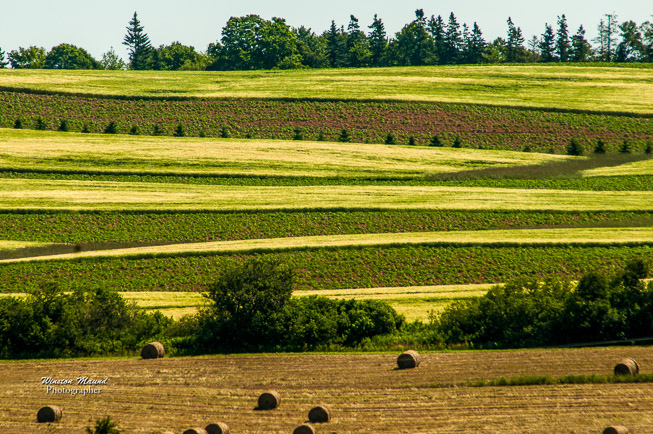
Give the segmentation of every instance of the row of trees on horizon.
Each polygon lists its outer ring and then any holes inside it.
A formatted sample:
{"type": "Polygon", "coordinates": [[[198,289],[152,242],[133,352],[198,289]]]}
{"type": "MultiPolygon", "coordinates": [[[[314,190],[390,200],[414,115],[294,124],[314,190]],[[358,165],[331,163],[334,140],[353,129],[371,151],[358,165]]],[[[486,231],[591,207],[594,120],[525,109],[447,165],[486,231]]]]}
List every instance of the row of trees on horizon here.
{"type": "Polygon", "coordinates": [[[140,70],[238,70],[441,65],[495,63],[574,62],[653,62],[653,22],[647,21],[639,25],[633,21],[619,22],[616,14],[606,14],[597,27],[598,37],[589,42],[582,24],[574,34],[570,33],[565,15],[558,16],[555,26],[547,23],[542,34],[526,42],[521,29],[508,17],[506,36],[487,43],[476,21],[472,26],[460,24],[452,11],[446,21],[440,16],[427,18],[422,8],[415,11],[415,20],[407,24],[392,37],[388,38],[383,21],[375,15],[367,33],[362,29],[358,19],[352,15],[346,28],[332,21],[330,28],[319,35],[304,27],[292,28],[281,18],[266,20],[257,15],[230,18],[223,29],[220,41],[210,44],[205,52],[197,52],[194,47],[175,42],[169,45],[153,46],[135,11],[122,44],[129,48],[129,58],[126,63],[111,49],[98,61],[82,48],[66,43],[55,46],[48,53],[41,47],[19,48],[6,54],[0,47],[0,68],[14,68],[140,70]]]}

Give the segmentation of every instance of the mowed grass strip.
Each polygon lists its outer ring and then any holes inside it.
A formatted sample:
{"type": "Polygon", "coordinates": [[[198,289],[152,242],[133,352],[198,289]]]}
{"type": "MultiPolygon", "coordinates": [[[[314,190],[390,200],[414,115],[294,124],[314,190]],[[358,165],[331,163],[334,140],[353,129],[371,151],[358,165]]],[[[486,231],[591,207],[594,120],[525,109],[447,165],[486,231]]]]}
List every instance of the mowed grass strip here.
{"type": "MultiPolygon", "coordinates": [[[[601,167],[592,169],[582,172],[583,177],[602,177],[625,176],[649,176],[653,175],[653,159],[646,159],[644,160],[631,162],[620,165],[609,167],[601,167]]],[[[653,146],[653,141],[650,142],[653,146]]]]}
{"type": "Polygon", "coordinates": [[[297,210],[376,209],[538,210],[599,211],[653,210],[653,192],[605,192],[562,190],[531,190],[470,187],[416,186],[315,186],[286,187],[230,186],[163,184],[128,182],[24,179],[0,179],[0,209],[13,210],[47,209],[54,210],[158,210],[274,210],[293,209],[297,210]]]}
{"type": "Polygon", "coordinates": [[[18,241],[6,240],[0,240],[0,251],[13,251],[26,248],[42,247],[47,246],[53,243],[41,242],[18,241]]]}
{"type": "Polygon", "coordinates": [[[495,167],[539,164],[547,162],[568,160],[572,157],[557,155],[503,151],[423,147],[393,145],[270,140],[209,139],[72,133],[7,129],[0,129],[0,169],[13,170],[80,172],[121,173],[148,175],[175,175],[252,176],[378,178],[422,177],[427,173],[438,173],[495,167]]]}
{"type": "Polygon", "coordinates": [[[653,244],[653,227],[620,227],[618,228],[583,228],[498,230],[367,234],[334,235],[261,239],[163,245],[104,250],[96,250],[73,253],[4,260],[0,262],[9,262],[51,260],[70,260],[82,258],[123,257],[141,257],[225,254],[248,254],[260,252],[306,249],[415,245],[487,245],[498,244],[502,245],[571,244],[653,244]]]}
{"type": "Polygon", "coordinates": [[[653,113],[653,69],[629,67],[602,67],[547,65],[495,65],[469,66],[456,66],[277,71],[197,72],[147,71],[82,71],[6,70],[0,71],[0,78],[3,88],[20,88],[67,93],[139,97],[244,98],[305,98],[394,100],[480,103],[496,105],[539,107],[644,113],[653,113]]]}

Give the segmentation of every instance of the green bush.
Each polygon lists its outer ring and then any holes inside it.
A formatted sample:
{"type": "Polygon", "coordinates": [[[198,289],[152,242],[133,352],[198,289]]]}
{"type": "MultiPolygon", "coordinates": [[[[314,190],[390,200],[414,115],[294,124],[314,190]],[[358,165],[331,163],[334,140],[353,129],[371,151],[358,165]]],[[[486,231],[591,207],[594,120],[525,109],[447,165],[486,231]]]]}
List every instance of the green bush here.
{"type": "Polygon", "coordinates": [[[100,287],[85,291],[79,289],[67,295],[54,284],[43,284],[38,290],[33,291],[24,299],[6,297],[0,298],[0,358],[11,358],[83,356],[105,354],[120,354],[137,350],[144,342],[160,336],[171,321],[159,313],[147,314],[126,303],[117,292],[100,287]]]}

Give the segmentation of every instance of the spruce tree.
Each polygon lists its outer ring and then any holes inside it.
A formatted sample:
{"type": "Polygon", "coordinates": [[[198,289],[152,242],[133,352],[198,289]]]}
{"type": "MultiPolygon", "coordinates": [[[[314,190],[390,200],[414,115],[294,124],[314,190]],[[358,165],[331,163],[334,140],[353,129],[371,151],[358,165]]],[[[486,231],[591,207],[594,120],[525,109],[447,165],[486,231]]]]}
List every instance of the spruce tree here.
{"type": "Polygon", "coordinates": [[[445,62],[443,61],[445,54],[445,34],[446,26],[441,16],[435,17],[431,16],[428,26],[428,30],[434,41],[435,47],[435,53],[439,60],[439,64],[443,64],[445,62]]]}
{"type": "Polygon", "coordinates": [[[510,16],[507,21],[508,27],[508,32],[506,60],[509,62],[517,62],[522,60],[521,53],[524,49],[523,45],[525,41],[521,28],[516,26],[512,20],[510,16]]]}
{"type": "Polygon", "coordinates": [[[593,151],[593,153],[598,154],[605,154],[606,152],[606,148],[605,143],[602,139],[598,138],[597,143],[593,151]]]}
{"type": "Polygon", "coordinates": [[[552,62],[555,60],[554,53],[554,49],[555,39],[553,31],[552,26],[546,23],[545,32],[541,36],[539,44],[539,50],[541,58],[543,62],[552,62]]]}
{"type": "Polygon", "coordinates": [[[570,46],[571,48],[568,32],[568,27],[566,17],[563,13],[563,15],[558,17],[558,26],[556,44],[556,51],[558,58],[560,62],[568,62],[570,57],[570,46]]]}
{"type": "Polygon", "coordinates": [[[372,30],[368,37],[369,49],[371,53],[371,60],[372,66],[383,66],[385,63],[385,58],[388,42],[384,25],[381,19],[375,14],[373,23],[368,27],[372,30]]]}
{"type": "Polygon", "coordinates": [[[453,12],[450,15],[446,31],[444,37],[444,59],[440,59],[441,63],[450,64],[456,64],[458,61],[460,53],[460,48],[462,44],[461,33],[460,26],[453,12]]]}
{"type": "Polygon", "coordinates": [[[0,46],[0,69],[2,68],[6,68],[9,63],[9,62],[5,60],[5,53],[0,46]]]}
{"type": "Polygon", "coordinates": [[[344,66],[345,62],[346,49],[345,40],[346,36],[343,30],[336,27],[335,21],[332,20],[330,30],[325,33],[329,65],[332,68],[338,68],[344,66]]]}
{"type": "Polygon", "coordinates": [[[583,147],[582,146],[577,139],[573,138],[572,138],[566,150],[567,155],[574,156],[579,156],[583,155],[584,151],[583,147]]]}
{"type": "Polygon", "coordinates": [[[592,49],[590,44],[585,38],[585,34],[586,32],[582,25],[581,25],[576,33],[572,38],[571,47],[571,61],[576,62],[584,62],[588,61],[592,53],[592,49]]]}
{"type": "Polygon", "coordinates": [[[129,47],[130,68],[134,70],[144,70],[149,68],[150,64],[150,57],[152,50],[151,43],[148,36],[144,31],[144,29],[137,17],[137,13],[135,11],[127,29],[127,33],[124,38],[123,44],[129,47]]]}

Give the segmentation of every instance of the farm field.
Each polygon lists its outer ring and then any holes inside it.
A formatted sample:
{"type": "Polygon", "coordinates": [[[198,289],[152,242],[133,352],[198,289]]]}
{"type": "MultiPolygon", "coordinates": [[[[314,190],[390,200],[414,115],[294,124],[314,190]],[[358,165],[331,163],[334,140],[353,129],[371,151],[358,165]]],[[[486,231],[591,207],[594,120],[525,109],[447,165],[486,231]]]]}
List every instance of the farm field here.
{"type": "Polygon", "coordinates": [[[179,432],[192,426],[204,426],[210,422],[225,421],[235,432],[289,432],[306,420],[309,409],[322,402],[331,406],[334,419],[327,425],[318,427],[319,432],[551,432],[598,432],[610,425],[625,425],[633,432],[646,432],[653,422],[649,409],[653,403],[651,383],[470,387],[471,382],[506,377],[588,375],[610,375],[614,364],[625,357],[633,357],[648,374],[653,361],[650,348],[612,348],[586,349],[424,353],[419,369],[401,371],[394,369],[397,353],[373,354],[303,354],[233,355],[149,360],[125,359],[0,362],[3,369],[11,369],[12,375],[0,377],[0,430],[7,432],[79,432],[107,414],[126,432],[147,433],[169,430],[179,432]],[[97,386],[102,392],[92,396],[48,395],[40,379],[44,376],[59,379],[87,376],[93,379],[108,379],[106,386],[97,386]],[[279,409],[264,412],[253,410],[259,394],[270,389],[278,390],[282,398],[279,409]],[[64,416],[59,424],[36,424],[35,413],[42,405],[60,405],[64,416]]]}
{"type": "Polygon", "coordinates": [[[128,257],[145,257],[226,254],[243,254],[305,249],[346,248],[423,245],[525,245],[566,245],[573,244],[600,245],[640,245],[653,244],[653,228],[649,227],[631,228],[576,228],[554,229],[523,229],[501,230],[432,232],[338,235],[280,238],[165,245],[79,252],[14,259],[0,260],[0,262],[16,262],[54,260],[72,260],[84,258],[128,257]]]}
{"type": "Polygon", "coordinates": [[[653,79],[653,70],[649,67],[607,67],[544,65],[448,66],[327,70],[208,72],[179,72],[37,71],[2,71],[0,77],[3,88],[98,95],[169,98],[189,97],[193,98],[219,98],[248,97],[252,98],[345,99],[374,99],[385,100],[458,102],[462,103],[562,108],[643,113],[653,113],[653,95],[650,84],[653,79]]]}

